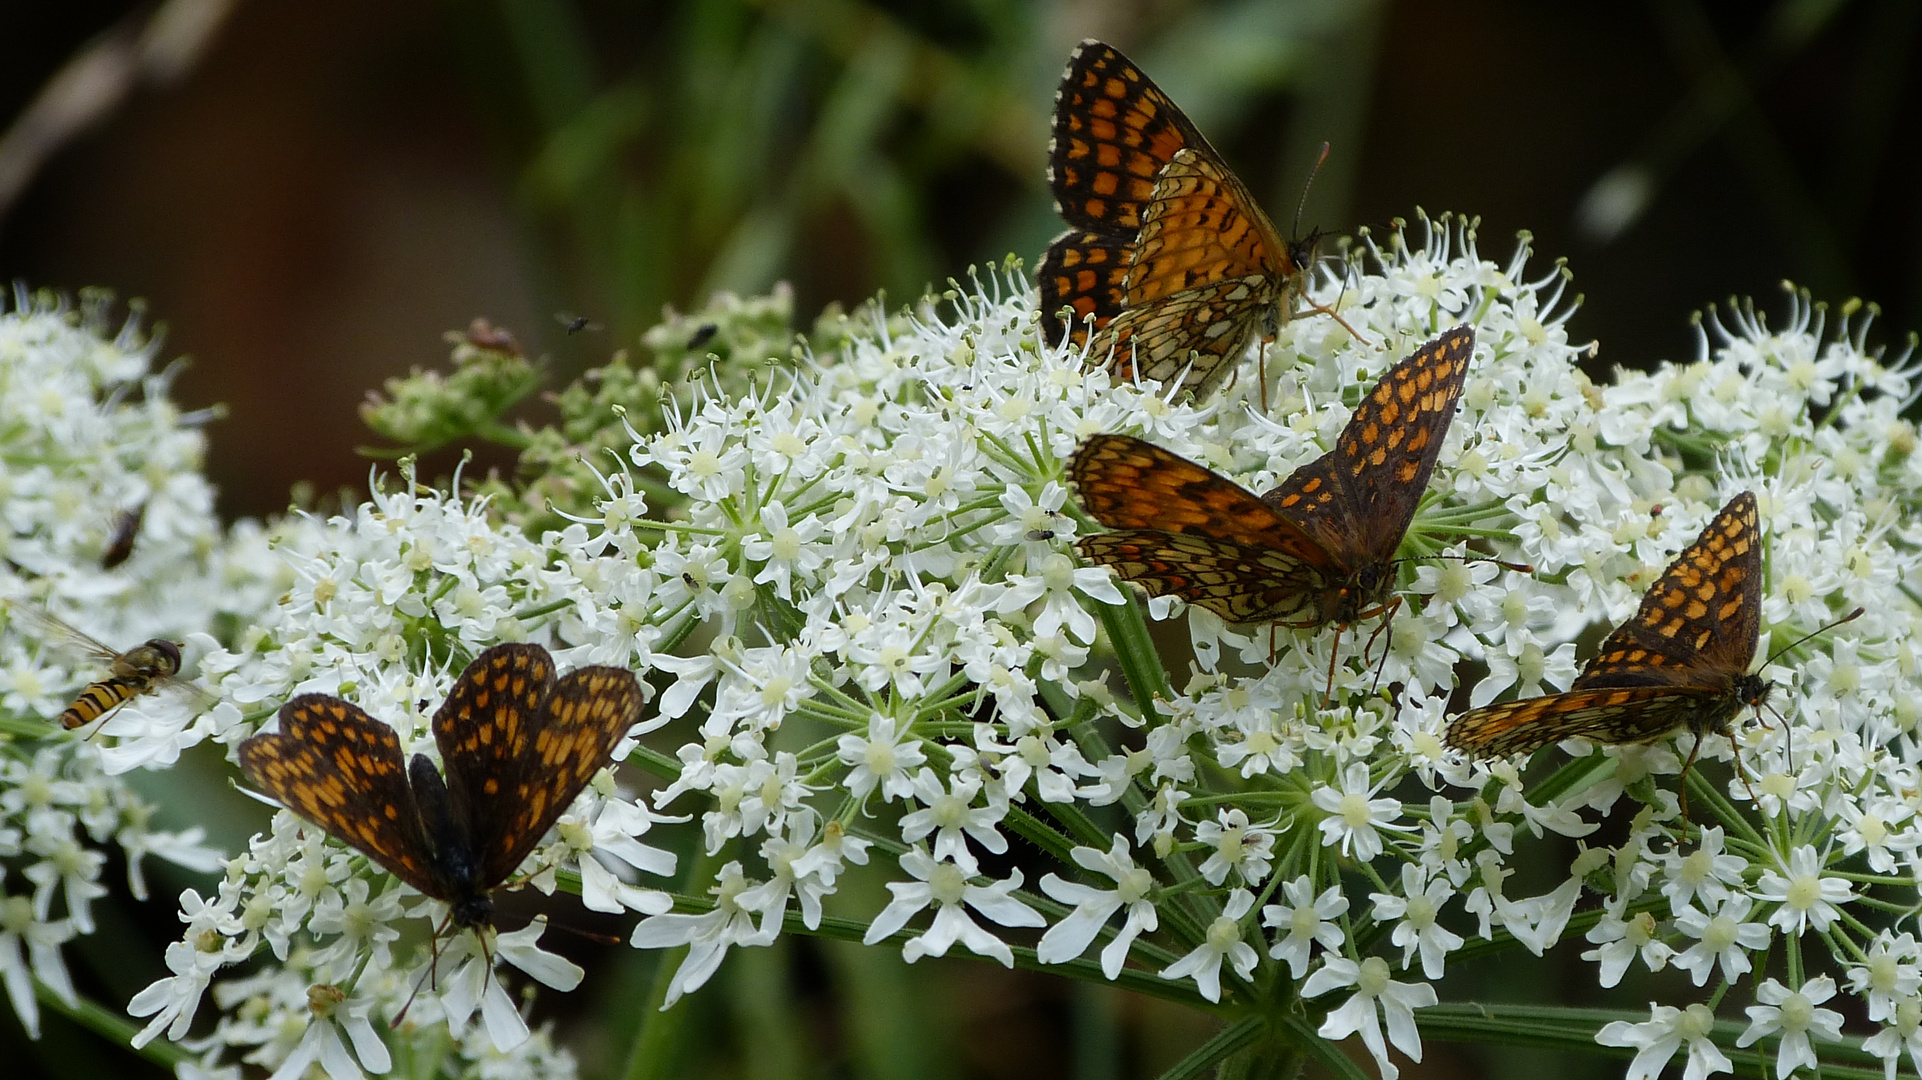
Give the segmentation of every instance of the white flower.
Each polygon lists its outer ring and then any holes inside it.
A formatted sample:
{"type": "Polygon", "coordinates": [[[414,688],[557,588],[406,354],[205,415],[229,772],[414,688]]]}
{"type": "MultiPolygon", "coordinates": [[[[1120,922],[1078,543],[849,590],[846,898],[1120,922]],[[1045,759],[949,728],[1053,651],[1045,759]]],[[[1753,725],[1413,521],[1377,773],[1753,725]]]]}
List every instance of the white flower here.
{"type": "Polygon", "coordinates": [[[295,1048],[280,1063],[269,1080],[295,1080],[306,1075],[310,1067],[317,1064],[326,1075],[337,1080],[360,1080],[363,1068],[377,1074],[386,1073],[392,1066],[391,1054],[368,1018],[376,1003],[364,997],[351,997],[336,987],[320,983],[308,991],[311,1020],[295,1048]]]}
{"type": "Polygon", "coordinates": [[[954,776],[946,788],[932,769],[923,768],[914,780],[914,796],[925,807],[902,816],[901,823],[902,837],[908,844],[917,844],[931,833],[935,834],[933,857],[937,860],[951,860],[970,877],[978,871],[978,864],[965,842],[969,836],[991,853],[999,854],[1007,852],[1007,842],[996,827],[1006,814],[1008,807],[1005,799],[990,795],[987,806],[977,807],[971,805],[984,786],[980,780],[954,776]]]}
{"type": "Polygon", "coordinates": [[[1196,826],[1196,841],[1215,848],[1198,869],[1209,884],[1222,885],[1231,869],[1237,870],[1243,882],[1253,885],[1266,879],[1273,851],[1275,835],[1271,828],[1251,824],[1245,811],[1237,808],[1221,811],[1215,821],[1203,821],[1196,826]]]}
{"type": "Polygon", "coordinates": [[[1252,909],[1255,897],[1244,888],[1231,891],[1221,914],[1210,923],[1203,940],[1196,948],[1159,972],[1160,978],[1172,980],[1192,977],[1201,995],[1213,1003],[1220,1000],[1220,969],[1223,958],[1227,959],[1239,977],[1245,981],[1252,976],[1260,955],[1244,939],[1241,920],[1252,909]]]}
{"type": "Polygon", "coordinates": [[[1338,1008],[1329,1013],[1317,1033],[1327,1039],[1340,1040],[1358,1032],[1381,1070],[1382,1080],[1396,1080],[1400,1070],[1388,1057],[1387,1044],[1391,1043],[1412,1061],[1421,1062],[1422,1049],[1412,1010],[1437,1004],[1435,989],[1427,983],[1403,983],[1392,980],[1389,965],[1381,957],[1369,956],[1358,962],[1332,955],[1300,986],[1303,998],[1313,998],[1350,985],[1355,992],[1338,1008]],[[1381,1020],[1386,1019],[1387,1039],[1384,1043],[1381,1020]]]}
{"type": "Polygon", "coordinates": [[[1731,890],[1743,887],[1743,872],[1748,866],[1748,860],[1723,851],[1724,830],[1717,826],[1703,828],[1697,842],[1684,854],[1679,845],[1669,850],[1662,858],[1664,881],[1661,890],[1678,916],[1696,896],[1702,897],[1704,908],[1714,908],[1723,902],[1731,890]]]}
{"type": "Polygon", "coordinates": [[[1440,925],[1437,920],[1441,907],[1456,893],[1445,878],[1426,879],[1426,872],[1417,864],[1403,864],[1401,880],[1403,896],[1381,893],[1370,894],[1375,906],[1373,915],[1377,922],[1398,919],[1391,941],[1404,949],[1402,964],[1405,970],[1418,950],[1421,957],[1423,973],[1427,979],[1440,979],[1444,972],[1446,954],[1459,948],[1466,942],[1463,938],[1440,925]]]}
{"type": "Polygon", "coordinates": [[[1586,935],[1586,939],[1602,947],[1581,953],[1581,959],[1597,961],[1600,965],[1599,984],[1605,988],[1617,985],[1631,960],[1639,953],[1646,968],[1652,972],[1661,970],[1673,955],[1673,949],[1658,938],[1656,920],[1650,912],[1640,911],[1623,920],[1619,911],[1619,902],[1611,901],[1602,918],[1586,935]]]}
{"type": "Polygon", "coordinates": [[[78,1000],[58,947],[76,935],[74,927],[65,920],[50,922],[37,918],[32,904],[25,896],[0,896],[0,976],[16,1015],[29,1036],[37,1039],[39,1034],[39,1013],[33,985],[34,978],[41,980],[66,1004],[77,1008],[78,1000]]]}
{"type": "Polygon", "coordinates": [[[897,731],[895,718],[877,713],[870,718],[867,738],[851,734],[842,735],[836,744],[839,760],[853,767],[845,781],[851,796],[859,801],[878,786],[885,801],[908,797],[915,791],[912,770],[926,761],[918,740],[909,739],[905,730],[897,731]]]}
{"type": "Polygon", "coordinates": [[[1312,946],[1318,942],[1326,952],[1338,952],[1344,940],[1342,926],[1332,920],[1348,911],[1349,902],[1341,893],[1339,886],[1331,886],[1318,896],[1313,896],[1313,880],[1305,875],[1281,885],[1288,904],[1268,905],[1262,909],[1263,925],[1287,932],[1278,936],[1270,951],[1270,957],[1288,963],[1292,976],[1299,980],[1306,971],[1312,956],[1312,946]]]}
{"type": "Polygon", "coordinates": [[[1866,1051],[1884,1059],[1886,1080],[1894,1080],[1900,1056],[1906,1049],[1913,1071],[1922,1072],[1922,999],[1912,996],[1902,1000],[1894,1007],[1888,1025],[1875,1035],[1865,1040],[1863,1046],[1866,1051]]]}
{"type": "Polygon", "coordinates": [[[1369,861],[1382,852],[1381,830],[1409,831],[1415,827],[1395,824],[1403,805],[1394,798],[1372,798],[1392,777],[1371,786],[1368,765],[1358,762],[1347,767],[1342,776],[1342,787],[1318,786],[1311,795],[1314,805],[1328,814],[1319,823],[1324,845],[1339,847],[1343,855],[1369,861]]]}
{"type": "Polygon", "coordinates": [[[675,973],[664,996],[662,1009],[670,1007],[683,995],[699,988],[713,975],[732,946],[766,945],[774,939],[756,927],[753,910],[740,905],[737,899],[753,885],[744,878],[739,862],[730,862],[721,868],[716,885],[711,890],[716,897],[714,910],[701,914],[661,914],[642,919],[633,930],[629,943],[636,948],[671,948],[687,944],[690,950],[675,973]]]}
{"type": "Polygon", "coordinates": [[[1773,978],[1765,980],[1755,991],[1759,1004],[1745,1009],[1752,1023],[1737,1040],[1737,1047],[1746,1047],[1771,1034],[1780,1033],[1780,1041],[1775,1054],[1776,1075],[1783,1080],[1802,1066],[1817,1070],[1820,1064],[1810,1043],[1810,1034],[1830,1042],[1841,1039],[1842,1014],[1818,1006],[1835,995],[1836,987],[1832,979],[1822,976],[1807,981],[1797,990],[1791,991],[1773,978]]]}
{"type": "Polygon", "coordinates": [[[1651,1020],[1637,1024],[1615,1021],[1604,1026],[1595,1036],[1595,1042],[1605,1046],[1632,1047],[1638,1050],[1625,1075],[1625,1080],[1654,1080],[1685,1041],[1689,1050],[1683,1080],[1701,1080],[1712,1073],[1732,1071],[1733,1064],[1712,1040],[1715,1016],[1706,1005],[1695,1003],[1685,1009],[1651,1004],[1651,1020]]]}
{"type": "Polygon", "coordinates": [[[1770,916],[1769,924],[1799,936],[1808,925],[1819,932],[1826,931],[1839,914],[1835,906],[1852,900],[1856,897],[1846,880],[1822,875],[1822,861],[1812,846],[1805,845],[1795,849],[1787,859],[1787,877],[1771,869],[1763,872],[1753,891],[1756,898],[1781,904],[1770,916]]]}
{"type": "Polygon", "coordinates": [[[1731,895],[1712,917],[1692,907],[1685,907],[1676,915],[1675,924],[1678,929],[1700,941],[1672,959],[1674,966],[1691,972],[1695,986],[1703,986],[1718,961],[1724,978],[1732,982],[1752,968],[1746,953],[1764,948],[1768,943],[1771,931],[1764,925],[1745,921],[1752,905],[1747,895],[1731,895]]]}
{"type": "Polygon", "coordinates": [[[862,939],[864,944],[873,944],[899,931],[913,916],[931,904],[937,905],[934,921],[925,932],[906,941],[902,956],[911,963],[926,955],[941,956],[957,941],[973,952],[1000,961],[1004,966],[1013,967],[1013,954],[1007,945],[970,919],[965,908],[971,908],[993,922],[1010,927],[1036,927],[1046,925],[1043,916],[1009,894],[1021,884],[1022,876],[1017,869],[1008,879],[985,886],[970,885],[964,872],[952,862],[937,862],[918,847],[903,853],[898,863],[918,881],[887,883],[895,898],[877,916],[862,939]]]}
{"type": "Polygon", "coordinates": [[[1126,840],[1117,836],[1107,854],[1088,847],[1075,847],[1071,853],[1077,865],[1115,880],[1117,889],[1103,890],[1064,880],[1050,872],[1040,880],[1042,891],[1060,903],[1074,905],[1075,910],[1048,929],[1037,946],[1037,959],[1043,963],[1063,963],[1080,957],[1116,911],[1127,910],[1123,926],[1101,951],[1102,973],[1111,981],[1119,976],[1131,945],[1141,932],[1152,932],[1158,928],[1158,914],[1150,897],[1155,886],[1151,872],[1135,864],[1126,840]]]}

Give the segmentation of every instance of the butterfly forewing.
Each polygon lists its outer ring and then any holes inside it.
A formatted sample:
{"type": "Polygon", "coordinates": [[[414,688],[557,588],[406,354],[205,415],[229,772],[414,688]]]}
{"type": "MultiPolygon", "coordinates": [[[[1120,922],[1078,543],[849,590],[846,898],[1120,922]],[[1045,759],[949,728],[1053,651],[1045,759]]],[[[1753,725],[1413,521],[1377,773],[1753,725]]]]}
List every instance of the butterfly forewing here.
{"type": "Polygon", "coordinates": [[[1611,633],[1573,687],[1661,685],[1727,686],[1748,670],[1759,636],[1762,580],[1757,505],[1753,494],[1745,491],[1731,500],[1693,543],[1675,559],[1645,595],[1635,615],[1611,633]]]}
{"type": "Polygon", "coordinates": [[[1138,235],[1126,284],[1128,304],[1138,305],[1225,280],[1251,279],[1268,292],[1295,272],[1271,223],[1231,173],[1192,150],[1183,150],[1162,170],[1138,235]]]}
{"type": "Polygon", "coordinates": [[[1057,92],[1049,157],[1049,180],[1061,217],[1077,228],[1125,235],[1129,240],[1140,226],[1142,208],[1154,197],[1157,174],[1185,147],[1199,147],[1211,158],[1216,155],[1185,115],[1141,70],[1113,47],[1089,39],[1074,50],[1057,92]]]}
{"type": "Polygon", "coordinates": [[[1731,500],[1649,589],[1634,616],[1611,633],[1568,692],[1481,707],[1457,716],[1446,729],[1445,742],[1482,758],[1529,751],[1569,738],[1582,737],[1613,744],[1643,742],[1659,738],[1685,725],[1701,733],[1719,731],[1745,705],[1766,695],[1768,684],[1746,674],[1758,640],[1762,596],[1759,528],[1755,496],[1745,491],[1731,500]]]}
{"type": "Polygon", "coordinates": [[[1059,344],[1065,331],[1076,345],[1085,344],[1090,328],[1090,315],[1094,332],[1106,328],[1126,307],[1125,281],[1133,243],[1099,232],[1072,230],[1056,238],[1045,252],[1038,269],[1038,279],[1043,296],[1041,313],[1045,342],[1059,344]],[[1062,307],[1071,309],[1072,322],[1064,327],[1057,315],[1062,307]]]}
{"type": "Polygon", "coordinates": [[[1215,472],[1143,440],[1126,435],[1106,434],[1090,437],[1082,443],[1069,463],[1069,474],[1090,514],[1110,528],[1148,529],[1189,534],[1247,545],[1281,548],[1300,555],[1313,556],[1312,547],[1303,548],[1301,530],[1243,488],[1215,472]]]}
{"type": "Polygon", "coordinates": [[[1413,519],[1453,419],[1472,356],[1475,332],[1464,324],[1427,343],[1385,373],[1361,401],[1329,453],[1292,473],[1280,486],[1264,495],[1262,500],[1294,521],[1350,568],[1392,559],[1413,519]]]}
{"type": "Polygon", "coordinates": [[[388,871],[426,895],[445,897],[445,887],[431,861],[396,731],[350,703],[335,697],[313,694],[295,697],[279,710],[279,732],[254,735],[238,747],[239,763],[252,782],[291,810],[364,853],[388,871]]]}
{"type": "Polygon", "coordinates": [[[607,763],[614,745],[640,719],[641,693],[638,680],[628,670],[606,667],[581,668],[557,680],[547,650],[534,646],[509,644],[487,649],[465,670],[432,722],[442,756],[450,795],[474,845],[480,882],[492,887],[511,875],[594,774],[607,763]]]}

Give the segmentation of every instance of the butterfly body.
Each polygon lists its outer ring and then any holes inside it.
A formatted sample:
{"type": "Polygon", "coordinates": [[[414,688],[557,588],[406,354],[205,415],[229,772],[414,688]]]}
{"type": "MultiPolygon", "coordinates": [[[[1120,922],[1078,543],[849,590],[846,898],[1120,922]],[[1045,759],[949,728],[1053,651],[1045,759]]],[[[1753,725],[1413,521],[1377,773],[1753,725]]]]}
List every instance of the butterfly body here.
{"type": "Polygon", "coordinates": [[[493,892],[514,872],[596,771],[608,763],[614,745],[640,719],[642,693],[634,673],[611,667],[586,667],[556,678],[551,657],[540,646],[515,644],[488,648],[464,671],[431,723],[446,775],[422,754],[405,763],[396,730],[340,698],[317,694],[297,696],[280,709],[278,733],[257,734],[240,745],[240,763],[252,781],[292,810],[363,853],[418,891],[448,904],[454,925],[469,928],[491,925],[493,892]]]}
{"type": "Polygon", "coordinates": [[[1758,643],[1762,592],[1761,555],[1756,499],[1745,491],[1731,499],[1690,546],[1680,553],[1645,595],[1634,616],[1615,629],[1567,692],[1485,706],[1465,712],[1450,722],[1443,740],[1480,758],[1525,753],[1574,736],[1612,744],[1650,743],[1686,726],[1698,736],[1729,734],[1731,722],[1745,709],[1760,709],[1774,685],[1748,670],[1758,643]]]}
{"type": "Polygon", "coordinates": [[[1474,330],[1463,325],[1424,345],[1387,372],[1363,398],[1330,452],[1296,470],[1273,490],[1259,496],[1196,463],[1127,435],[1098,435],[1083,442],[1069,463],[1069,472],[1089,513],[1112,531],[1084,536],[1076,542],[1083,556],[1160,595],[1177,595],[1235,622],[1276,622],[1293,627],[1350,624],[1382,609],[1396,581],[1392,561],[1420,502],[1455,411],[1473,351],[1474,330]]]}
{"type": "Polygon", "coordinates": [[[1066,336],[1121,377],[1179,381],[1184,390],[1200,396],[1226,377],[1257,333],[1272,340],[1304,288],[1314,242],[1285,243],[1244,185],[1173,101],[1115,48],[1091,39],[1075,49],[1057,94],[1048,174],[1058,211],[1071,227],[1050,244],[1038,268],[1043,333],[1050,344],[1066,336]]]}

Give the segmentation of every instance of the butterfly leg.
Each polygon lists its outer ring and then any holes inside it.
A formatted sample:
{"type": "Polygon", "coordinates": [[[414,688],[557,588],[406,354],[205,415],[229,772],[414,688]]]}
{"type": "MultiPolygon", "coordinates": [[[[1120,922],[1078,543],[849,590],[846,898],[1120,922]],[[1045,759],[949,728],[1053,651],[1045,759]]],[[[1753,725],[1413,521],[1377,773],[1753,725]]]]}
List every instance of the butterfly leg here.
{"type": "Polygon", "coordinates": [[[1259,396],[1261,409],[1264,416],[1269,414],[1268,387],[1265,366],[1265,356],[1266,348],[1269,339],[1263,338],[1258,344],[1258,373],[1260,392],[1259,396]]]}
{"type": "Polygon", "coordinates": [[[444,933],[452,923],[452,909],[433,933],[430,945],[430,963],[426,972],[420,977],[403,1007],[390,1023],[390,1030],[396,1030],[401,1025],[423,986],[433,979],[437,990],[437,973],[439,949],[439,943],[444,933]]]}
{"type": "Polygon", "coordinates": [[[1356,341],[1364,346],[1368,346],[1372,343],[1363,335],[1346,322],[1334,309],[1326,305],[1311,303],[1307,305],[1305,310],[1312,313],[1325,314],[1342,326],[1356,341]]]}
{"type": "MultiPolygon", "coordinates": [[[[1687,792],[1686,783],[1702,747],[1704,735],[1698,732],[1690,752],[1684,764],[1678,785],[1680,809],[1682,818],[1683,833],[1685,837],[1689,825],[1687,792]]],[[[1739,756],[1737,766],[1739,771],[1739,756]]]]}

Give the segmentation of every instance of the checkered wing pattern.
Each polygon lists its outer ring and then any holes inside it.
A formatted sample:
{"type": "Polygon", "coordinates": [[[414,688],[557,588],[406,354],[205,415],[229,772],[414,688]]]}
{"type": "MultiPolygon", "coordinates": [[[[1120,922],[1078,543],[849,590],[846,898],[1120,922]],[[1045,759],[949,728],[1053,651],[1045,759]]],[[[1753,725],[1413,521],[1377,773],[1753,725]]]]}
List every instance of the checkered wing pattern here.
{"type": "Polygon", "coordinates": [[[1042,257],[1037,276],[1041,294],[1041,318],[1045,342],[1059,345],[1065,332],[1075,345],[1085,345],[1091,327],[1098,334],[1126,309],[1125,279],[1133,249],[1133,241],[1099,231],[1071,230],[1056,237],[1042,257]],[[1063,307],[1072,309],[1072,322],[1064,324],[1058,316],[1063,307]]]}
{"type": "Polygon", "coordinates": [[[1069,472],[1089,513],[1113,531],[1081,537],[1076,546],[1089,561],[1113,567],[1119,576],[1140,583],[1156,595],[1178,595],[1235,621],[1269,621],[1294,616],[1324,584],[1328,556],[1293,524],[1246,490],[1206,468],[1134,437],[1109,434],[1086,439],[1070,461],[1069,472]]]}
{"type": "Polygon", "coordinates": [[[1337,440],[1335,449],[1295,471],[1277,488],[1261,496],[1264,502],[1299,525],[1347,569],[1383,563],[1393,558],[1418,507],[1455,414],[1473,352],[1474,330],[1464,324],[1425,344],[1389,370],[1365,396],[1337,440]]]}
{"type": "Polygon", "coordinates": [[[1645,595],[1635,615],[1609,635],[1573,687],[1692,686],[1726,688],[1748,671],[1759,637],[1762,577],[1757,504],[1753,493],[1744,492],[1731,499],[1695,541],[1675,559],[1645,595]]]}
{"type": "Polygon", "coordinates": [[[465,823],[478,861],[477,881],[490,888],[511,875],[595,773],[609,762],[614,745],[641,718],[642,692],[633,673],[613,667],[587,667],[556,680],[551,656],[540,646],[506,643],[483,651],[462,674],[432,722],[456,815],[465,823]]]}
{"type": "Polygon", "coordinates": [[[1729,502],[1690,547],[1683,551],[1648,591],[1634,616],[1611,633],[1568,692],[1486,706],[1457,716],[1447,728],[1445,742],[1483,757],[1530,751],[1573,736],[1617,744],[1649,741],[1687,724],[1699,731],[1718,731],[1751,695],[1766,694],[1768,685],[1746,675],[1759,638],[1761,571],[1757,506],[1753,493],[1743,492],[1729,502]]]}
{"type": "Polygon", "coordinates": [[[1478,757],[1499,757],[1514,753],[1529,753],[1564,739],[1580,737],[1611,744],[1631,744],[1659,738],[1709,711],[1716,711],[1723,703],[1725,692],[1689,687],[1643,687],[1581,689],[1490,705],[1463,713],[1450,722],[1444,737],[1448,745],[1470,751],[1478,757]]]}
{"type": "Polygon", "coordinates": [[[1044,340],[1087,344],[1088,319],[1099,335],[1093,343],[1096,361],[1110,363],[1119,377],[1180,378],[1185,391],[1198,394],[1220,382],[1258,329],[1283,320],[1303,275],[1257,203],[1176,105],[1120,52],[1098,41],[1085,41],[1073,54],[1057,95],[1048,174],[1059,211],[1072,228],[1052,242],[1038,269],[1044,340]],[[1071,308],[1075,322],[1064,327],[1057,314],[1071,308]]]}
{"type": "Polygon", "coordinates": [[[244,741],[237,750],[241,767],[252,783],[294,812],[369,856],[373,861],[424,894],[446,899],[447,886],[436,878],[396,731],[343,699],[313,693],[294,698],[280,709],[277,733],[258,734],[244,741]]]}

